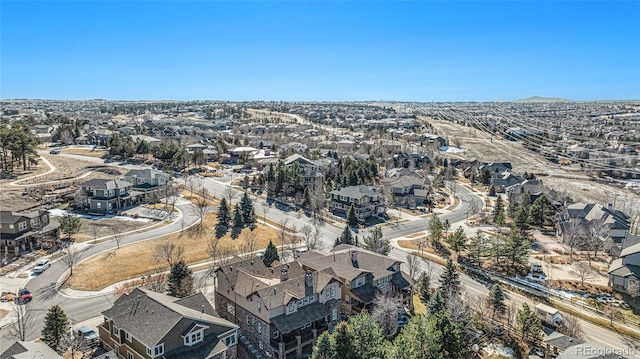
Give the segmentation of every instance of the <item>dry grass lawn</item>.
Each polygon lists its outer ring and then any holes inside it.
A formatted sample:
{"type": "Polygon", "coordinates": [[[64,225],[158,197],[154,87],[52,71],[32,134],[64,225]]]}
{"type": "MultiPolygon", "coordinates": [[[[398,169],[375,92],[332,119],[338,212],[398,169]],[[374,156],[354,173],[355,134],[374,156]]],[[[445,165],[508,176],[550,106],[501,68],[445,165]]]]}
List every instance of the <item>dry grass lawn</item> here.
{"type": "Polygon", "coordinates": [[[421,301],[420,297],[416,294],[413,295],[414,312],[416,315],[419,314],[425,314],[426,316],[427,312],[426,305],[421,301]]]}
{"type": "MultiPolygon", "coordinates": [[[[178,233],[164,237],[123,246],[119,249],[102,253],[83,262],[74,268],[74,275],[69,278],[67,285],[71,288],[79,290],[100,290],[110,285],[129,279],[139,277],[164,270],[169,270],[166,263],[155,261],[155,246],[160,243],[169,240],[184,247],[183,259],[191,265],[210,260],[207,250],[209,241],[214,238],[215,213],[209,213],[205,218],[205,227],[209,229],[204,234],[189,236],[186,230],[182,236],[178,233]]],[[[259,223],[254,231],[257,238],[256,249],[266,248],[267,244],[271,240],[277,243],[278,234],[277,230],[259,223]]],[[[243,233],[235,241],[228,234],[220,239],[221,243],[230,243],[238,251],[244,246],[243,233]]],[[[247,227],[243,232],[250,231],[247,227]]]]}
{"type": "Polygon", "coordinates": [[[98,150],[87,148],[66,148],[61,150],[62,153],[67,153],[91,157],[101,158],[106,152],[105,150],[98,150]]]}

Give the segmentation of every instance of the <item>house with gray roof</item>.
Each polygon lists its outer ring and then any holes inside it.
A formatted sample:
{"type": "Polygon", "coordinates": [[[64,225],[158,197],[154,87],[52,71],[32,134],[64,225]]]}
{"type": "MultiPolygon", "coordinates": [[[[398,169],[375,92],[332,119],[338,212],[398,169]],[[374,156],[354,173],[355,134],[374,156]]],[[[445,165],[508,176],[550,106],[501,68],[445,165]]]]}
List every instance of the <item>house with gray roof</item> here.
{"type": "Polygon", "coordinates": [[[116,210],[136,205],[140,202],[140,197],[144,195],[144,192],[136,191],[132,191],[132,183],[118,179],[108,179],[101,178],[90,180],[80,184],[81,189],[85,197],[82,200],[84,208],[91,212],[98,213],[111,213],[116,210]]]}
{"type": "Polygon", "coordinates": [[[618,259],[613,260],[608,271],[609,279],[609,286],[616,290],[623,291],[635,296],[640,295],[640,243],[628,247],[622,250],[618,259]]]}
{"type": "Polygon", "coordinates": [[[58,237],[58,231],[60,226],[58,222],[50,220],[49,212],[44,210],[36,210],[29,212],[0,211],[0,253],[9,256],[16,256],[21,252],[32,251],[37,248],[46,247],[51,248],[58,237]]]}
{"type": "Polygon", "coordinates": [[[124,175],[124,180],[132,184],[131,191],[142,192],[146,201],[152,196],[160,196],[162,188],[170,182],[170,175],[158,170],[150,168],[144,169],[132,169],[124,175]]]}
{"type": "Polygon", "coordinates": [[[396,206],[408,208],[414,208],[417,206],[422,206],[429,195],[429,182],[427,179],[413,171],[406,169],[402,169],[402,171],[394,171],[395,176],[387,177],[382,180],[382,183],[389,188],[390,192],[393,193],[396,206]]]}
{"type": "Polygon", "coordinates": [[[630,223],[630,217],[621,211],[614,209],[612,205],[604,206],[593,203],[575,203],[566,206],[559,216],[559,235],[562,235],[564,240],[570,234],[567,228],[570,228],[569,222],[573,221],[578,223],[583,233],[589,233],[590,230],[595,230],[601,232],[600,237],[605,243],[604,247],[607,251],[618,254],[622,244],[629,235],[630,223]]]}
{"type": "Polygon", "coordinates": [[[410,310],[413,308],[413,281],[406,273],[402,272],[400,267],[402,262],[380,254],[350,245],[342,244],[333,248],[332,253],[327,255],[314,251],[309,251],[301,254],[298,261],[305,269],[319,271],[330,268],[337,276],[343,284],[342,292],[344,300],[343,305],[344,313],[358,313],[362,311],[371,309],[375,297],[377,293],[400,296],[405,307],[410,310]]]}
{"type": "Polygon", "coordinates": [[[104,322],[98,327],[100,339],[103,346],[115,350],[120,358],[134,359],[143,358],[182,359],[221,359],[237,357],[237,326],[219,316],[201,292],[181,299],[139,288],[135,288],[130,294],[124,294],[117,299],[111,308],[103,312],[104,322]]]}
{"type": "Polygon", "coordinates": [[[351,205],[354,204],[358,218],[364,220],[373,216],[381,214],[385,212],[385,207],[381,200],[381,195],[374,186],[359,185],[357,186],[352,186],[344,187],[338,190],[334,190],[329,193],[331,197],[331,210],[335,213],[345,215],[351,205]]]}
{"type": "Polygon", "coordinates": [[[293,168],[298,167],[303,178],[304,184],[306,186],[312,186],[322,181],[323,177],[322,170],[325,164],[321,161],[315,160],[311,160],[301,155],[297,154],[293,154],[284,160],[285,166],[290,169],[293,168]]]}
{"type": "Polygon", "coordinates": [[[0,359],[51,359],[64,358],[43,342],[16,341],[7,348],[4,352],[0,353],[0,359]]]}
{"type": "Polygon", "coordinates": [[[316,271],[305,270],[298,262],[283,264],[276,262],[270,267],[266,267],[261,259],[243,259],[236,257],[229,263],[220,267],[215,270],[215,303],[221,317],[238,324],[242,332],[241,343],[257,359],[268,357],[281,359],[309,355],[319,335],[326,330],[331,330],[341,318],[340,308],[342,283],[331,269],[316,271]]]}

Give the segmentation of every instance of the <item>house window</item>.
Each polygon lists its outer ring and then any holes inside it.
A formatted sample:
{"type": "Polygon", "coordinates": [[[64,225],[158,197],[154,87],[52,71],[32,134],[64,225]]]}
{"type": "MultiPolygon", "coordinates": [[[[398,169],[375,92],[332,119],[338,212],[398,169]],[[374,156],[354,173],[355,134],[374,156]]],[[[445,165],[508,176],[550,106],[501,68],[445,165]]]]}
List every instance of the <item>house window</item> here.
{"type": "Polygon", "coordinates": [[[259,322],[257,324],[257,329],[258,333],[260,333],[261,335],[262,331],[262,324],[263,323],[259,322]]]}
{"type": "Polygon", "coordinates": [[[259,313],[261,310],[261,302],[257,302],[257,306],[259,313]]]}
{"type": "Polygon", "coordinates": [[[101,203],[99,202],[96,203],[96,208],[100,209],[101,207],[101,203]]]}
{"type": "Polygon", "coordinates": [[[128,350],[127,353],[127,359],[134,359],[134,357],[133,353],[129,352],[128,350]]]}
{"type": "Polygon", "coordinates": [[[14,225],[13,224],[9,224],[9,229],[14,229],[14,225]]]}
{"type": "Polygon", "coordinates": [[[204,329],[202,329],[187,335],[184,339],[184,343],[186,346],[190,346],[200,342],[203,341],[203,333],[204,329]]]}
{"type": "Polygon", "coordinates": [[[312,295],[312,296],[309,297],[309,302],[311,302],[309,303],[314,302],[315,298],[316,297],[312,295]]]}
{"type": "Polygon", "coordinates": [[[331,287],[330,290],[330,297],[333,298],[335,297],[335,287],[331,287]]]}
{"type": "Polygon", "coordinates": [[[19,222],[18,224],[18,228],[21,232],[22,231],[27,229],[27,223],[26,221],[24,222],[19,222]]]}
{"type": "Polygon", "coordinates": [[[299,300],[297,303],[298,307],[304,306],[302,305],[304,304],[303,300],[299,300]]]}
{"type": "Polygon", "coordinates": [[[295,304],[296,303],[292,302],[288,305],[288,310],[289,312],[293,312],[295,309],[295,304]]]}
{"type": "Polygon", "coordinates": [[[114,325],[113,328],[113,334],[117,336],[119,336],[119,328],[114,325]]]}
{"type": "Polygon", "coordinates": [[[332,321],[338,320],[337,319],[337,309],[332,309],[332,321]]]}
{"type": "Polygon", "coordinates": [[[225,338],[224,341],[225,345],[230,346],[235,344],[236,343],[236,339],[235,335],[231,335],[231,336],[225,338]]]}
{"type": "Polygon", "coordinates": [[[127,341],[131,341],[131,336],[129,332],[125,332],[125,338],[127,341]]]}
{"type": "Polygon", "coordinates": [[[273,339],[277,339],[279,336],[279,331],[277,330],[276,329],[273,333],[273,339]]]}
{"type": "Polygon", "coordinates": [[[162,343],[154,347],[154,357],[156,357],[160,355],[164,354],[164,344],[162,343]]]}
{"type": "Polygon", "coordinates": [[[262,350],[264,350],[264,345],[262,341],[259,341],[259,348],[262,350]]]}

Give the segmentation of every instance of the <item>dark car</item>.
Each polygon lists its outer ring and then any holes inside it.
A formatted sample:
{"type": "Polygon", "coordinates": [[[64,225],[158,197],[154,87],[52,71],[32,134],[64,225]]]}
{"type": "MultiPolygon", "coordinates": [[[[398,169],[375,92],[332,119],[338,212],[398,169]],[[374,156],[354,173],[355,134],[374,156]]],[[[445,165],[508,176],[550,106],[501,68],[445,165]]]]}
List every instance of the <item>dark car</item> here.
{"type": "Polygon", "coordinates": [[[25,288],[20,288],[22,289],[19,289],[17,297],[15,299],[15,303],[18,304],[24,304],[29,303],[32,299],[32,295],[29,291],[29,290],[25,288]]]}
{"type": "Polygon", "coordinates": [[[48,153],[55,155],[60,154],[60,150],[52,150],[48,153]]]}

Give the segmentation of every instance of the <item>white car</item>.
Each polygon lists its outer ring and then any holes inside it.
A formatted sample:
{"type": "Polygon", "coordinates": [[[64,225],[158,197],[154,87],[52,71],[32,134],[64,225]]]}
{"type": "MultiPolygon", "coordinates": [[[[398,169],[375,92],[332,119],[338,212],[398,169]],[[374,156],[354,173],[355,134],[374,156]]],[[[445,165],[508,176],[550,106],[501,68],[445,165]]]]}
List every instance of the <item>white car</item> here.
{"type": "Polygon", "coordinates": [[[37,274],[39,274],[43,272],[51,266],[50,260],[49,259],[46,259],[39,261],[34,268],[33,272],[37,274]]]}

